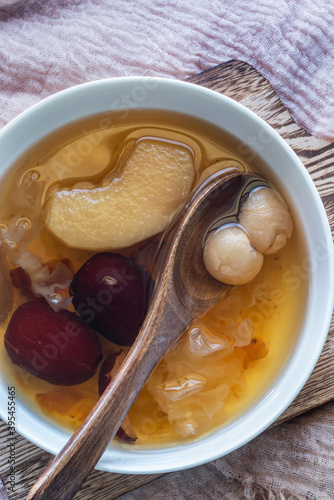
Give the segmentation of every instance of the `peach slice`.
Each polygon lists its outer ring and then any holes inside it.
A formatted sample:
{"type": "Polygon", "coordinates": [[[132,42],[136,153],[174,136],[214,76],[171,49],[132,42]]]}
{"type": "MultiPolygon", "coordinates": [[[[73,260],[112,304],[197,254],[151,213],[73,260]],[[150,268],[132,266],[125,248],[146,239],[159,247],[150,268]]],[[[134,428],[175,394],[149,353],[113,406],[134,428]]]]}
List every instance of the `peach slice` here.
{"type": "Polygon", "coordinates": [[[145,138],[137,142],[125,161],[122,171],[114,177],[108,186],[89,189],[62,190],[52,195],[48,201],[47,208],[46,225],[50,232],[71,247],[96,251],[127,247],[165,230],[175,212],[188,197],[196,177],[196,171],[192,151],[183,145],[152,138],[145,138]]]}

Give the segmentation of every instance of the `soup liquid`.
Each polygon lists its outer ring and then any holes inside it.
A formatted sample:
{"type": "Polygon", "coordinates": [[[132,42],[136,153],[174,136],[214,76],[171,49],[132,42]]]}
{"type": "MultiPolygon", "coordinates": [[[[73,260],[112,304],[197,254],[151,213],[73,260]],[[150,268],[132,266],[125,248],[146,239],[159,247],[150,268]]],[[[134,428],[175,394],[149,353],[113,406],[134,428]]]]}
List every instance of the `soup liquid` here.
{"type": "MultiPolygon", "coordinates": [[[[295,342],[307,296],[308,275],[299,273],[304,256],[304,243],[298,227],[298,218],[289,202],[294,219],[294,234],[285,247],[277,254],[265,256],[264,266],[258,276],[246,285],[235,287],[210,311],[187,331],[156,368],[130,410],[125,427],[130,425],[137,437],[136,445],[156,445],[176,443],[200,437],[218,426],[227,425],[264,394],[289,358],[295,342]]],[[[126,121],[116,114],[95,117],[83,122],[76,123],[47,137],[29,151],[17,164],[15,176],[2,185],[6,193],[0,212],[0,223],[7,223],[11,216],[22,215],[32,220],[32,226],[41,224],[44,216],[43,207],[50,193],[65,187],[92,187],[109,185],[119,159],[136,140],[145,137],[158,137],[165,140],[184,144],[192,150],[197,170],[195,184],[215,171],[236,166],[242,171],[261,171],[266,167],[234,138],[207,123],[181,115],[132,111],[126,121]],[[42,187],[34,210],[24,210],[19,192],[27,179],[36,179],[42,187]]],[[[9,385],[16,385],[20,396],[32,410],[60,426],[73,430],[77,428],[98,400],[98,374],[83,384],[67,387],[54,386],[35,377],[12,364],[3,346],[0,353],[1,364],[9,385]]],[[[67,247],[42,227],[27,249],[42,257],[43,261],[69,259],[74,273],[94,253],[67,247]]],[[[105,357],[120,348],[100,336],[105,357]]],[[[138,246],[116,251],[127,256],[136,254],[138,246]]],[[[16,289],[14,309],[25,300],[16,289]]],[[[8,320],[0,325],[1,335],[6,331],[8,320]]],[[[146,264],[151,268],[155,257],[153,252],[146,264]]]]}

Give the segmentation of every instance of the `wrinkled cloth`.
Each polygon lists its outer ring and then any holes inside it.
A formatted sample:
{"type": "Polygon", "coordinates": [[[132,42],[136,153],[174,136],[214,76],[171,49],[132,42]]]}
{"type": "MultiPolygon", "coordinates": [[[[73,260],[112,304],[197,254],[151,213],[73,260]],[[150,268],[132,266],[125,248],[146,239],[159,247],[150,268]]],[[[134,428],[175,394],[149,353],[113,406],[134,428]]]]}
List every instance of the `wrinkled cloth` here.
{"type": "Polygon", "coordinates": [[[22,0],[6,6],[11,0],[0,0],[0,126],[4,124],[30,105],[55,92],[73,85],[91,80],[122,75],[147,75],[184,78],[230,59],[240,59],[253,65],[269,80],[299,125],[315,135],[332,140],[334,136],[334,3],[323,0],[259,0],[252,2],[245,0],[72,0],[22,0]]]}
{"type": "MultiPolygon", "coordinates": [[[[259,0],[255,2],[244,0],[19,0],[0,0],[0,126],[4,125],[23,110],[53,93],[79,83],[109,77],[133,75],[159,76],[182,79],[228,60],[237,59],[250,63],[268,79],[298,124],[313,134],[329,140],[334,139],[334,3],[323,0],[259,0]]],[[[334,403],[292,421],[267,431],[247,445],[223,458],[190,470],[173,473],[120,497],[124,500],[139,500],[149,498],[168,500],[250,499],[255,500],[332,500],[334,496],[334,403]]]]}
{"type": "Polygon", "coordinates": [[[334,422],[334,401],[297,418],[266,431],[248,444],[224,457],[201,466],[167,475],[118,498],[118,500],[145,500],[149,498],[156,500],[312,500],[334,500],[334,440],[333,436],[334,422]]]}

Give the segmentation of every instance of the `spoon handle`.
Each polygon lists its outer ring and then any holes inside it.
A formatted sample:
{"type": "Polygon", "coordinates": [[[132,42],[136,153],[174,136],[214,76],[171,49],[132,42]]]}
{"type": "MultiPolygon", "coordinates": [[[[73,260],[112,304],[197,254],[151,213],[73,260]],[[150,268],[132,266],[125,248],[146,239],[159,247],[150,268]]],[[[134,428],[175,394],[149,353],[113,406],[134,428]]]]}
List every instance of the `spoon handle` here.
{"type": "Polygon", "coordinates": [[[207,230],[240,191],[244,181],[238,169],[227,169],[203,184],[204,189],[197,191],[182,213],[176,225],[171,227],[168,244],[160,264],[161,272],[148,314],[136,341],[122,365],[117,375],[111,382],[90,414],[34,485],[26,500],[67,500],[72,498],[98,461],[110,441],[114,436],[132,404],[151,373],[165,353],[179,338],[191,322],[201,316],[219,300],[228,288],[211,277],[205,269],[202,256],[202,247],[197,243],[204,241],[207,230]]]}
{"type": "Polygon", "coordinates": [[[104,392],[100,399],[86,419],[43,473],[28,494],[27,500],[49,500],[53,498],[60,500],[71,499],[94,467],[106,448],[109,442],[114,436],[135,399],[152,371],[166,352],[187,328],[188,314],[183,311],[179,315],[177,307],[167,301],[163,294],[158,294],[159,300],[153,301],[150,311],[136,342],[133,346],[116,376],[104,392]]]}

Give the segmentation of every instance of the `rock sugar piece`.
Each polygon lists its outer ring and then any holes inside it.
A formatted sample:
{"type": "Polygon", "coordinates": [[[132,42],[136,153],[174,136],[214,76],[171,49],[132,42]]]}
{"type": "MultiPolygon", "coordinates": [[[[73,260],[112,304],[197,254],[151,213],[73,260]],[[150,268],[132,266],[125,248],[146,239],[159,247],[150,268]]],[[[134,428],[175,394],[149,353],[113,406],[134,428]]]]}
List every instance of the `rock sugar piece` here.
{"type": "Polygon", "coordinates": [[[64,190],[55,193],[48,201],[46,223],[48,229],[68,246],[95,251],[127,247],[158,233],[167,227],[175,211],[188,197],[194,182],[196,174],[192,151],[181,145],[153,139],[143,139],[137,142],[124,164],[121,174],[114,178],[110,185],[101,188],[64,190]]]}

